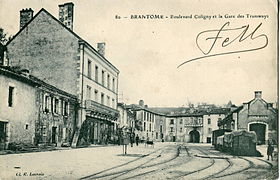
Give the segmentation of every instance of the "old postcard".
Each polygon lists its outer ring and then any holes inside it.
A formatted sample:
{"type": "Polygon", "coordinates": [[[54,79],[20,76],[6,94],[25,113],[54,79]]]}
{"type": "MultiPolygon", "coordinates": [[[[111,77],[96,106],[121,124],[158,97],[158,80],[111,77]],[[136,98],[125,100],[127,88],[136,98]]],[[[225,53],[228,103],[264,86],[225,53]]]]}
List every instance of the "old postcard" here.
{"type": "Polygon", "coordinates": [[[0,170],[0,179],[182,179],[278,179],[278,72],[278,2],[274,0],[195,0],[191,1],[177,0],[51,0],[0,0],[0,170]]]}

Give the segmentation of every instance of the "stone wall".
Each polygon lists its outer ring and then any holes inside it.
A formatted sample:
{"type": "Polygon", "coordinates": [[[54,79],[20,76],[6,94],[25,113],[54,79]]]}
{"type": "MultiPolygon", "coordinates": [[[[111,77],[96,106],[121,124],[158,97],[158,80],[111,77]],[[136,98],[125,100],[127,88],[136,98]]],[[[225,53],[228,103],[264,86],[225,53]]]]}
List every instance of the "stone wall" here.
{"type": "Polygon", "coordinates": [[[8,45],[8,56],[11,66],[19,66],[25,69],[29,69],[31,74],[58,88],[63,90],[71,94],[76,94],[78,90],[77,84],[78,74],[79,47],[78,42],[78,38],[70,32],[52,17],[45,10],[41,10],[37,16],[32,20],[30,24],[19,33],[8,45]]]}
{"type": "Polygon", "coordinates": [[[1,111],[0,112],[0,121],[4,121],[7,122],[7,143],[11,143],[14,142],[18,143],[31,144],[34,142],[35,132],[35,122],[38,117],[38,113],[39,109],[36,103],[36,88],[29,84],[10,78],[6,76],[0,75],[0,97],[1,101],[0,106],[1,111]],[[8,102],[9,86],[14,87],[13,100],[12,108],[8,106],[8,102]]]}
{"type": "Polygon", "coordinates": [[[69,113],[65,114],[61,111],[56,113],[51,110],[48,112],[45,111],[44,106],[44,94],[47,92],[41,89],[38,92],[37,100],[40,105],[40,112],[38,118],[36,122],[36,139],[38,144],[49,144],[54,143],[58,146],[61,146],[61,144],[66,143],[71,144],[72,142],[75,131],[76,119],[77,108],[74,101],[68,97],[68,98],[64,96],[58,94],[54,92],[50,93],[48,90],[48,94],[59,99],[59,108],[61,108],[62,104],[63,101],[68,103],[68,112],[69,113]],[[54,142],[52,140],[52,134],[54,129],[52,128],[56,128],[56,130],[54,142]]]}

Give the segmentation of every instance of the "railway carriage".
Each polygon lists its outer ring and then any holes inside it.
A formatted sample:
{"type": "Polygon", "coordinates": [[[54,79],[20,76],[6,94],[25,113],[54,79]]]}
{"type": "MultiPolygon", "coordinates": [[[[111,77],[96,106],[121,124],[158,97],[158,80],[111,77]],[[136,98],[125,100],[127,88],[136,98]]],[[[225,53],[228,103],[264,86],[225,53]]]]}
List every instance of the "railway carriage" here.
{"type": "Polygon", "coordinates": [[[224,135],[217,137],[216,142],[215,149],[222,151],[225,149],[223,149],[224,145],[224,135]]]}
{"type": "Polygon", "coordinates": [[[227,129],[217,129],[219,130],[214,130],[212,133],[212,145],[216,148],[214,149],[218,149],[218,146],[220,146],[221,144],[218,145],[217,143],[217,138],[223,135],[227,132],[231,132],[231,130],[227,129]]]}
{"type": "Polygon", "coordinates": [[[252,156],[258,156],[260,155],[258,151],[256,149],[257,137],[255,132],[251,131],[242,130],[240,131],[235,131],[228,133],[223,134],[225,135],[219,136],[217,137],[215,147],[216,149],[227,152],[233,155],[252,156]]]}

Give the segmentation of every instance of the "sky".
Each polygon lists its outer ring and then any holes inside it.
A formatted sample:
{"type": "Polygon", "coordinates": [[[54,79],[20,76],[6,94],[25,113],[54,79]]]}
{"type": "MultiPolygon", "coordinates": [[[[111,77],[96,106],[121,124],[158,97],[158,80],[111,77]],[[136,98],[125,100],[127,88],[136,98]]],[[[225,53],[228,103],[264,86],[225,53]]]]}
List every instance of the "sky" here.
{"type": "MultiPolygon", "coordinates": [[[[184,105],[190,102],[195,104],[199,102],[215,103],[219,105],[226,104],[230,100],[237,106],[254,98],[254,91],[258,90],[262,91],[264,99],[268,102],[277,102],[277,64],[276,25],[277,1],[271,0],[225,0],[221,3],[217,0],[199,0],[195,1],[173,0],[84,0],[73,0],[74,6],[74,31],[80,36],[95,47],[98,42],[106,42],[105,57],[120,70],[119,81],[119,99],[127,104],[136,103],[142,98],[147,106],[176,107],[184,105]],[[215,56],[193,61],[177,68],[182,63],[188,60],[203,56],[210,48],[219,29],[227,22],[224,29],[237,29],[229,31],[222,31],[212,50],[208,55],[256,48],[266,46],[259,50],[215,56]],[[231,41],[243,32],[249,24],[247,33],[243,37],[247,36],[257,28],[253,37],[262,36],[254,39],[248,38],[241,42],[237,40],[223,48],[222,43],[228,36],[231,41]],[[130,19],[131,15],[163,15],[165,19],[130,19]],[[170,19],[171,15],[191,16],[193,18],[183,19],[170,19]],[[211,16],[211,19],[195,18],[211,16]],[[209,30],[216,30],[203,33],[198,36],[199,33],[209,30]],[[117,14],[122,19],[115,19],[117,14]],[[257,19],[255,16],[263,15],[257,19]]],[[[33,8],[35,15],[42,7],[58,18],[58,5],[71,1],[59,0],[0,0],[0,26],[10,35],[16,34],[19,29],[19,11],[24,8],[33,8]]]]}

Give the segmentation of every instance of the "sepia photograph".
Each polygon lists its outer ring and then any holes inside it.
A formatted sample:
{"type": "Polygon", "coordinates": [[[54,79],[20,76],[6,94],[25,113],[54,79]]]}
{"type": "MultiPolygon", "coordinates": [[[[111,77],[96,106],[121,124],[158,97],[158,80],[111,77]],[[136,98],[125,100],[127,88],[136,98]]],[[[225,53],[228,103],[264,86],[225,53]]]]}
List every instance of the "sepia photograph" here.
{"type": "Polygon", "coordinates": [[[214,179],[227,180],[245,180],[249,179],[270,180],[279,179],[278,152],[279,130],[278,115],[279,101],[279,5],[277,0],[191,0],[54,0],[0,0],[0,180],[34,179],[39,180],[74,179],[85,180],[96,179],[107,180],[111,179],[122,180],[130,179],[157,180],[173,179],[204,180],[214,179]]]}

